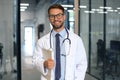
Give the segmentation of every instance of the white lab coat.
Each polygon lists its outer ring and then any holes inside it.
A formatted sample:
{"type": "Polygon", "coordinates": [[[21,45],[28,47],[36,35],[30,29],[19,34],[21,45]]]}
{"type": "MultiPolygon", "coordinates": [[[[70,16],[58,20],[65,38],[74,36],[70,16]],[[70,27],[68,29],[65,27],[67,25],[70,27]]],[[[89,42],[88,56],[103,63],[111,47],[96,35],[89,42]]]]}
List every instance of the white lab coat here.
{"type": "MultiPolygon", "coordinates": [[[[83,43],[80,37],[72,32],[69,32],[69,37],[71,41],[70,53],[69,54],[66,58],[66,67],[65,76],[65,80],[84,80],[86,72],[87,66],[87,61],[85,49],[83,45],[83,43]]],[[[42,50],[41,50],[42,48],[49,49],[50,47],[50,33],[47,34],[47,35],[38,40],[37,45],[36,43],[36,47],[34,52],[34,56],[33,57],[34,63],[37,68],[41,73],[41,80],[48,80],[48,79],[46,79],[45,75],[47,75],[47,70],[46,73],[43,65],[44,59],[43,60],[42,50]]],[[[51,69],[51,79],[49,79],[50,80],[54,80],[54,73],[51,69]]],[[[53,51],[52,56],[54,56],[54,52],[53,51]]],[[[67,49],[66,51],[68,51],[67,49]]],[[[51,38],[52,40],[52,37],[51,38]]],[[[54,60],[54,57],[53,58],[54,60]]]]}

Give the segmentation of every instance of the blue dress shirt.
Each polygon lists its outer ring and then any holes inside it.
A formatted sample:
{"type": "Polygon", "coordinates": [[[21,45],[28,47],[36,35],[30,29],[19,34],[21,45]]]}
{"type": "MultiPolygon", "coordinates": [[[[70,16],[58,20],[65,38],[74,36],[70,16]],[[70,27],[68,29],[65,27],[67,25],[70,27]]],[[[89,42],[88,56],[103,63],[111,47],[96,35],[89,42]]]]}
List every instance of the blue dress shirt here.
{"type": "MultiPolygon", "coordinates": [[[[60,80],[65,80],[65,69],[66,65],[65,67],[66,62],[65,64],[66,60],[66,57],[62,55],[65,54],[65,46],[63,42],[63,41],[65,38],[67,33],[65,29],[63,29],[60,33],[59,31],[60,37],[60,47],[61,51],[60,49],[61,54],[60,52],[61,56],[61,76],[60,80]]],[[[53,38],[53,49],[56,54],[55,49],[55,35],[58,33],[53,30],[51,34],[52,34],[53,38]]],[[[54,56],[55,58],[56,60],[56,55],[54,56]]],[[[54,67],[54,71],[55,73],[55,69],[54,67]]],[[[56,61],[55,60],[55,62],[56,62],[56,61]]]]}

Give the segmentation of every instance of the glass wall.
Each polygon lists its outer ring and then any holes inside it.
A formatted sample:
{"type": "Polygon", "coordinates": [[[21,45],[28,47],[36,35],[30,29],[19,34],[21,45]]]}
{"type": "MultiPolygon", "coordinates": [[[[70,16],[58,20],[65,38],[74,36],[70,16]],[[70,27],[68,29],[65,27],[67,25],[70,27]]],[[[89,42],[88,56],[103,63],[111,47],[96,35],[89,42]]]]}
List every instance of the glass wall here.
{"type": "Polygon", "coordinates": [[[107,6],[111,9],[107,9],[107,13],[108,12],[105,17],[106,17],[106,25],[105,23],[106,29],[106,52],[107,62],[104,64],[106,64],[105,67],[105,74],[108,74],[109,72],[109,77],[108,79],[112,78],[113,79],[118,80],[120,79],[119,75],[120,77],[120,67],[119,69],[120,65],[120,61],[119,63],[120,59],[120,3],[119,5],[120,1],[120,0],[113,0],[115,1],[110,0],[106,0],[106,6],[107,6]]]}
{"type": "Polygon", "coordinates": [[[20,72],[19,72],[17,64],[18,64],[20,68],[20,62],[18,62],[18,58],[20,60],[18,57],[19,52],[20,54],[19,50],[20,52],[19,42],[18,38],[20,37],[18,33],[19,33],[18,22],[19,22],[18,17],[18,0],[0,0],[0,80],[18,80],[21,78],[18,79],[17,77],[19,76],[20,77],[20,72]]]}
{"type": "Polygon", "coordinates": [[[120,26],[119,28],[120,22],[120,4],[119,6],[120,1],[118,0],[112,1],[114,0],[80,0],[80,6],[84,6],[84,8],[80,7],[80,27],[80,35],[83,39],[86,49],[86,50],[88,54],[88,73],[97,79],[104,80],[119,80],[118,74],[119,76],[120,74],[120,69],[118,68],[120,63],[119,64],[120,54],[120,36],[119,38],[120,32],[120,26]]]}

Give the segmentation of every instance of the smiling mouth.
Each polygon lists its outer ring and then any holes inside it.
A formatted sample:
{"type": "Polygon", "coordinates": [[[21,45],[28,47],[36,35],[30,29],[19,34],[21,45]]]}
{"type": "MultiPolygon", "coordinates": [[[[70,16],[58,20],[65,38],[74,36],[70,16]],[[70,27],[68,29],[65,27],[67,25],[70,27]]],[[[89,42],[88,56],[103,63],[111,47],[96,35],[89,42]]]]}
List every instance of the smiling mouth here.
{"type": "Polygon", "coordinates": [[[56,24],[61,23],[59,22],[53,22],[56,24]]]}
{"type": "Polygon", "coordinates": [[[54,21],[54,23],[59,23],[61,21],[54,21]]]}

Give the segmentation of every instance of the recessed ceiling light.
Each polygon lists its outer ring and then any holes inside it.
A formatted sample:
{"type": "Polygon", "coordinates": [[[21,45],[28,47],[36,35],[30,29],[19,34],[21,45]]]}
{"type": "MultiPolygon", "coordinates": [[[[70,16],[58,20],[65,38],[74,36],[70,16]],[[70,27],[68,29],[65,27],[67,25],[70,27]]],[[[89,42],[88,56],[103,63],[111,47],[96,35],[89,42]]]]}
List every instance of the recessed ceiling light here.
{"type": "Polygon", "coordinates": [[[25,9],[20,9],[20,11],[25,11],[25,9]]]}
{"type": "Polygon", "coordinates": [[[120,9],[120,7],[117,7],[117,9],[120,9]]]}
{"type": "Polygon", "coordinates": [[[80,5],[79,7],[82,8],[87,8],[87,6],[80,5]]]}
{"type": "Polygon", "coordinates": [[[29,6],[29,3],[21,3],[20,6],[29,6]]]}
{"type": "Polygon", "coordinates": [[[101,9],[112,9],[112,7],[106,7],[100,6],[101,9]]]}
{"type": "Polygon", "coordinates": [[[64,7],[73,7],[73,5],[61,5],[64,7]]]}
{"type": "Polygon", "coordinates": [[[22,9],[27,9],[27,7],[26,6],[22,7],[24,6],[19,7],[22,9]]]}

